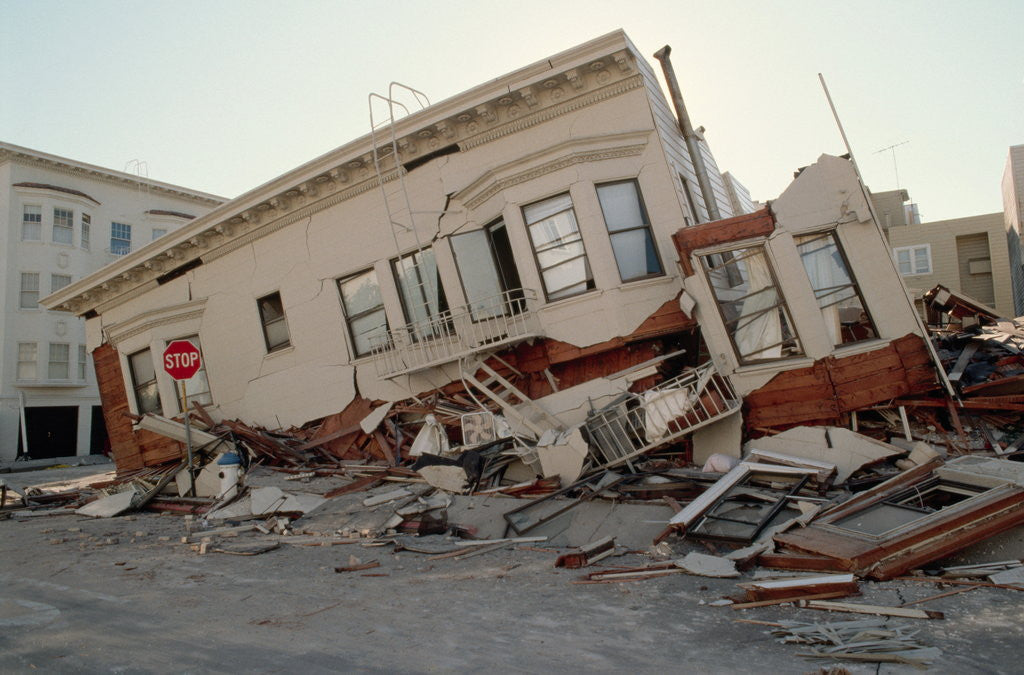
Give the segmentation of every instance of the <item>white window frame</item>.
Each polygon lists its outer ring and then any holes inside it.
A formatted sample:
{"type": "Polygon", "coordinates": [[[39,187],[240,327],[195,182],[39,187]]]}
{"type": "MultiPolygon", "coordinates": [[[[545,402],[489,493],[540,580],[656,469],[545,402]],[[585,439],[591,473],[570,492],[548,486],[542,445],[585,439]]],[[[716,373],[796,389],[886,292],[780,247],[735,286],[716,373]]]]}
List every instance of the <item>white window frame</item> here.
{"type": "Polygon", "coordinates": [[[37,272],[22,272],[20,276],[20,287],[19,308],[22,309],[32,310],[39,309],[40,287],[40,274],[37,272]],[[34,283],[25,283],[32,280],[34,280],[34,283]]]}
{"type": "Polygon", "coordinates": [[[80,248],[84,250],[90,250],[91,240],[91,215],[83,212],[80,215],[80,223],[81,227],[80,234],[80,248]]]}
{"type": "Polygon", "coordinates": [[[21,236],[22,241],[42,241],[42,206],[35,204],[25,204],[23,207],[23,214],[21,236]],[[34,236],[26,236],[30,230],[34,236]]]}
{"type": "Polygon", "coordinates": [[[52,240],[55,244],[73,245],[74,231],[74,210],[63,207],[53,207],[52,240]]]}
{"type": "Polygon", "coordinates": [[[930,244],[920,244],[911,246],[897,247],[892,248],[894,261],[901,276],[915,276],[933,274],[933,265],[930,244]],[[916,250],[925,249],[927,257],[927,269],[919,269],[916,264],[917,257],[916,250]],[[908,262],[910,269],[905,273],[901,266],[900,255],[901,252],[907,252],[908,262]]]}
{"type": "Polygon", "coordinates": [[[48,380],[70,380],[70,345],[67,343],[49,343],[47,377],[48,380]],[[55,375],[55,367],[58,369],[55,375]]]}
{"type": "Polygon", "coordinates": [[[34,381],[38,380],[38,344],[35,342],[19,342],[17,346],[18,351],[17,374],[17,380],[22,381],[34,381]]]}
{"type": "Polygon", "coordinates": [[[83,382],[87,380],[87,349],[85,344],[78,344],[78,360],[77,364],[78,372],[78,379],[83,382]]]}
{"type": "Polygon", "coordinates": [[[110,245],[110,253],[120,256],[129,254],[132,250],[132,225],[113,221],[111,222],[110,245]]]}

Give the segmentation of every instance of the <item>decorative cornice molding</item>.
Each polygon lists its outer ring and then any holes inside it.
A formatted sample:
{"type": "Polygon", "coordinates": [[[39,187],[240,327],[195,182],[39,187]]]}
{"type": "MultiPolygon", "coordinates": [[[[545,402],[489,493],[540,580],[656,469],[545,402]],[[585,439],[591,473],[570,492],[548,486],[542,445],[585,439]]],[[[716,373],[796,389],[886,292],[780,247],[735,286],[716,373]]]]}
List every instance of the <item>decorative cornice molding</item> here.
{"type": "Polygon", "coordinates": [[[469,150],[511,134],[518,132],[607,99],[614,97],[643,86],[644,82],[642,76],[637,75],[605,88],[579,96],[556,106],[542,110],[489,131],[482,133],[459,143],[461,150],[469,150]]]}
{"type": "Polygon", "coordinates": [[[114,173],[108,173],[96,168],[79,167],[25,152],[21,152],[0,146],[0,162],[7,161],[42,167],[49,171],[78,178],[84,177],[124,187],[129,186],[133,189],[143,188],[209,206],[215,206],[225,203],[223,199],[203,195],[176,188],[168,184],[147,181],[141,178],[134,179],[128,176],[121,176],[114,173]]]}

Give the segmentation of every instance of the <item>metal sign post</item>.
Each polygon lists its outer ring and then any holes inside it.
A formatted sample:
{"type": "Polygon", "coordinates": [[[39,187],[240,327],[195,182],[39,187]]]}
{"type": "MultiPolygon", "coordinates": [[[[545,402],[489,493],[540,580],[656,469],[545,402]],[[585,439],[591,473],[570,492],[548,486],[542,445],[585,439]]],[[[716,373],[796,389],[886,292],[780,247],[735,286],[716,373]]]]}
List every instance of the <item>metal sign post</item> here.
{"type": "Polygon", "coordinates": [[[202,363],[200,350],[188,340],[176,340],[169,343],[163,354],[164,369],[173,379],[181,383],[181,397],[186,439],[187,466],[190,481],[189,496],[195,497],[195,476],[192,451],[190,419],[186,381],[194,376],[200,370],[202,363]]]}

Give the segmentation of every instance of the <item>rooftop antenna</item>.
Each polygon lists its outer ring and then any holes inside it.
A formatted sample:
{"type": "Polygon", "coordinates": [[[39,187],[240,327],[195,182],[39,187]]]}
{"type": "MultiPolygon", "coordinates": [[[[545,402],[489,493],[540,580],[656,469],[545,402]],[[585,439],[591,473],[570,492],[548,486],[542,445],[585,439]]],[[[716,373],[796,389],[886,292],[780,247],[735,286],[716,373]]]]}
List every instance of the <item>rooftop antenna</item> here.
{"type": "Polygon", "coordinates": [[[895,177],[897,192],[900,188],[900,184],[895,149],[900,146],[909,143],[909,139],[901,142],[888,146],[876,151],[872,154],[879,154],[891,150],[893,161],[895,177]]]}

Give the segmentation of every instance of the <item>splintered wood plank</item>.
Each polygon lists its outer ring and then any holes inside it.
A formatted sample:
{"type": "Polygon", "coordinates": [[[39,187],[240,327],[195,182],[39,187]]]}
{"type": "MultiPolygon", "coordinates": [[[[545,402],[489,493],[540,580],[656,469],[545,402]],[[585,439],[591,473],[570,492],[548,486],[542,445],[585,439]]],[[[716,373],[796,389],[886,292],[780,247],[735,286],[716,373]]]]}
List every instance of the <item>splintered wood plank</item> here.
{"type": "Polygon", "coordinates": [[[939,611],[863,604],[838,602],[827,600],[814,600],[806,599],[798,602],[799,607],[819,610],[905,618],[930,619],[944,619],[944,614],[939,611]]]}

